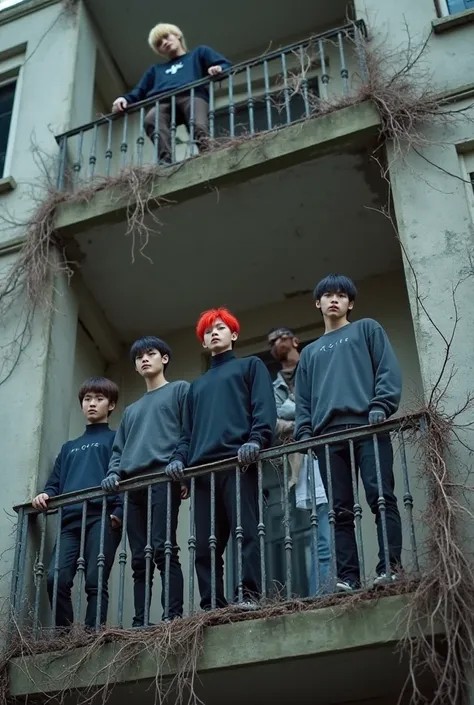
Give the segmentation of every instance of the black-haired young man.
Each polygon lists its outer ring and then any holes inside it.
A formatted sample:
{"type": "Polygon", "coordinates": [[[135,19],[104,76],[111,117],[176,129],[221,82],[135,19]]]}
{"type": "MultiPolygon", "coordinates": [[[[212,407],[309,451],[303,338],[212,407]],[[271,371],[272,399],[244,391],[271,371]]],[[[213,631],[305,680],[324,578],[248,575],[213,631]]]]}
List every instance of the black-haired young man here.
{"type": "MultiPolygon", "coordinates": [[[[132,345],[130,354],[137,372],[144,378],[147,390],[143,397],[126,408],[117,432],[107,477],[101,485],[106,491],[116,491],[119,481],[139,474],[163,471],[174,453],[182,431],[184,406],[189,384],[185,381],[168,382],[165,377],[165,371],[171,356],[171,350],[165,342],[153,336],[148,336],[138,340],[132,345]]],[[[150,567],[150,585],[146,587],[146,567],[145,548],[147,544],[147,489],[130,493],[128,507],[127,530],[132,556],[135,616],[133,622],[134,627],[148,626],[145,611],[146,594],[148,589],[150,605],[153,568],[153,563],[150,567]]],[[[171,542],[173,547],[170,563],[169,590],[169,614],[162,613],[165,620],[182,616],[183,604],[183,577],[178,555],[176,536],[179,509],[181,501],[187,494],[184,486],[177,483],[171,483],[171,542]]],[[[160,571],[162,580],[162,603],[165,608],[165,558],[167,495],[167,483],[163,482],[152,486],[152,540],[155,564],[160,571]]]]}
{"type": "MultiPolygon", "coordinates": [[[[295,435],[298,440],[354,427],[381,423],[397,411],[401,395],[402,381],[398,362],[385,331],[375,320],[365,318],[352,323],[348,319],[356,298],[357,290],[352,280],[345,276],[333,274],[319,282],[314,293],[315,304],[322,314],[325,326],[325,334],[302,351],[296,377],[296,422],[295,435]]],[[[371,437],[354,441],[355,458],[365,490],[368,503],[376,519],[379,548],[376,584],[396,579],[400,566],[402,537],[401,522],[394,490],[393,453],[390,437],[388,433],[378,435],[378,444],[383,492],[386,508],[386,520],[390,566],[385,565],[382,525],[378,502],[379,496],[374,445],[371,437]]],[[[360,572],[355,538],[350,453],[348,441],[329,445],[331,475],[336,523],[335,527],[337,568],[338,572],[336,590],[349,591],[360,586],[360,572]]],[[[325,452],[323,448],[317,453],[323,479],[328,489],[325,452]]]]}
{"type": "MultiPolygon", "coordinates": [[[[78,392],[79,403],[86,420],[85,433],[77,439],[66,442],[57,456],[53,470],[43,491],[32,500],[33,506],[39,511],[47,511],[49,499],[59,495],[100,485],[106,473],[111,455],[115,432],[108,427],[108,419],[118,401],[119,389],[115,383],[103,377],[96,377],[85,380],[78,392]]],[[[104,542],[103,546],[104,562],[102,590],[98,595],[99,574],[98,569],[98,556],[100,552],[102,499],[88,501],[87,507],[83,557],[85,561],[85,591],[87,595],[86,628],[95,628],[99,601],[99,623],[105,624],[108,605],[108,581],[121,535],[122,513],[122,498],[116,494],[107,498],[108,520],[104,529],[104,542]]],[[[71,594],[81,549],[83,505],[79,503],[62,507],[60,542],[54,548],[47,580],[47,586],[50,603],[54,604],[54,591],[56,582],[57,598],[55,626],[67,628],[74,622],[71,594]],[[56,555],[59,550],[58,573],[55,572],[56,555]]]]}

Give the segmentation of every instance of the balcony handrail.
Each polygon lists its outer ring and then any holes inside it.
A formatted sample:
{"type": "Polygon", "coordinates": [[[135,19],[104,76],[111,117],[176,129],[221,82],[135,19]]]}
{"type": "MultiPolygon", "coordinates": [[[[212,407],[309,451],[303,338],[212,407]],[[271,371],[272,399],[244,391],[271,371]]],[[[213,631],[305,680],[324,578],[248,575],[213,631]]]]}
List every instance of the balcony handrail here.
{"type": "MultiPolygon", "coordinates": [[[[181,87],[158,94],[132,104],[126,110],[127,114],[136,112],[145,106],[154,103],[157,99],[162,100],[202,86],[212,82],[223,80],[228,76],[239,73],[245,69],[276,58],[280,55],[288,53],[302,45],[314,41],[319,41],[330,38],[344,32],[348,34],[353,33],[356,28],[360,30],[363,36],[367,38],[367,29],[363,19],[359,19],[342,26],[317,34],[308,37],[281,48],[253,58],[239,62],[220,74],[216,79],[206,77],[181,87]]],[[[55,140],[59,144],[64,140],[99,126],[121,118],[124,113],[111,113],[55,136],[55,140]]]]}
{"type": "MultiPolygon", "coordinates": [[[[261,452],[259,461],[271,460],[297,452],[302,453],[312,449],[339,441],[358,439],[398,430],[418,427],[419,423],[425,416],[424,412],[420,412],[391,419],[376,426],[360,426],[323,435],[302,441],[297,441],[273,447],[261,452]]],[[[61,507],[85,501],[103,498],[106,493],[99,487],[75,491],[56,496],[48,501],[48,513],[61,507]]],[[[121,481],[117,493],[139,490],[169,480],[168,476],[164,473],[146,473],[139,476],[121,481]]],[[[188,468],[184,471],[184,480],[202,476],[212,472],[220,472],[235,468],[238,463],[237,457],[188,468]]],[[[24,514],[41,514],[30,502],[13,506],[15,513],[23,509],[24,514]]]]}

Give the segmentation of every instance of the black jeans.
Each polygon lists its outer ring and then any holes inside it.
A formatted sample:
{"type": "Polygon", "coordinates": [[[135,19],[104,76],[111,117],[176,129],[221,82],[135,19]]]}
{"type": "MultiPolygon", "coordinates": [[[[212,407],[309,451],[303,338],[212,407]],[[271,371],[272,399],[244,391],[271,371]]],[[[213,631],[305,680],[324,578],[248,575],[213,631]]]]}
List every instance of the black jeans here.
{"type": "MultiPolygon", "coordinates": [[[[73,609],[71,599],[71,591],[77,570],[77,563],[80,553],[81,525],[80,520],[63,525],[61,532],[59,554],[59,566],[57,590],[56,626],[63,627],[71,625],[74,620],[73,609]]],[[[86,526],[84,550],[85,570],[85,591],[87,595],[87,606],[85,622],[87,627],[94,628],[96,623],[96,618],[98,594],[98,570],[97,559],[99,554],[101,518],[97,517],[87,519],[86,526]]],[[[101,624],[105,624],[107,615],[108,603],[108,579],[114,562],[115,554],[121,538],[121,530],[112,528],[108,515],[104,533],[104,548],[105,562],[103,572],[103,584],[101,598],[101,611],[100,620],[101,624]]],[[[51,606],[53,602],[54,584],[54,570],[57,546],[55,545],[47,578],[47,587],[51,606]]]]}
{"type": "MultiPolygon", "coordinates": [[[[354,499],[353,495],[349,444],[346,440],[329,445],[329,451],[334,508],[336,517],[335,530],[336,551],[338,578],[360,584],[360,573],[354,525],[354,499]]],[[[386,520],[390,565],[393,569],[400,568],[401,560],[402,536],[401,521],[394,489],[393,460],[393,450],[389,434],[379,434],[378,443],[383,494],[386,508],[386,520]]],[[[375,454],[373,441],[372,437],[354,441],[356,473],[359,469],[366,495],[367,501],[376,521],[379,550],[379,559],[376,570],[378,575],[386,571],[382,525],[378,502],[379,494],[377,480],[375,454]]],[[[322,477],[327,493],[328,488],[325,452],[323,446],[317,452],[322,477]]],[[[341,430],[341,426],[324,429],[323,434],[341,430]]]]}
{"type": "MultiPolygon", "coordinates": [[[[257,534],[258,516],[258,487],[256,466],[251,466],[240,475],[241,523],[243,532],[242,551],[242,578],[244,599],[258,599],[261,589],[260,553],[257,534]]],[[[223,582],[223,556],[231,531],[234,536],[237,525],[237,514],[235,470],[215,474],[216,595],[216,607],[223,607],[227,605],[223,582]]],[[[201,598],[201,608],[208,610],[211,606],[211,552],[209,544],[211,529],[210,514],[211,510],[210,475],[195,480],[196,558],[195,563],[201,598]]]]}
{"type": "MultiPolygon", "coordinates": [[[[134,598],[135,616],[133,622],[133,626],[143,626],[144,620],[146,587],[146,567],[145,548],[147,544],[147,490],[139,490],[129,494],[127,532],[132,556],[131,561],[134,584],[134,598]]],[[[162,581],[162,605],[165,610],[165,586],[166,582],[165,569],[166,516],[167,510],[167,483],[161,483],[152,486],[151,546],[152,545],[154,562],[150,564],[149,604],[150,604],[155,563],[160,572],[162,581]]],[[[163,614],[163,618],[181,616],[183,611],[183,577],[178,552],[176,533],[180,503],[180,483],[171,482],[171,533],[172,553],[170,559],[169,584],[169,615],[163,614]]]]}

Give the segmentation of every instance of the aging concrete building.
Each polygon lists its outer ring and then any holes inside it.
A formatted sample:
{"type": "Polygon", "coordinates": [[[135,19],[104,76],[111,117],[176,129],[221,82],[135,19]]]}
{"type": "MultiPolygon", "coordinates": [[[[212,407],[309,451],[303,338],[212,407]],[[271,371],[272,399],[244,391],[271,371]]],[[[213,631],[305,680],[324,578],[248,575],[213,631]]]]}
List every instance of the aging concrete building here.
{"type": "MultiPolygon", "coordinates": [[[[317,280],[331,270],[351,275],[360,291],[355,318],[375,317],[387,330],[402,365],[404,387],[400,417],[420,409],[440,377],[440,390],[449,382],[443,410],[454,414],[474,387],[474,325],[471,251],[474,232],[474,8],[473,0],[352,0],[295,0],[288,6],[264,0],[232,6],[185,2],[165,11],[149,0],[133,3],[126,0],[8,0],[0,5],[0,270],[5,278],[19,257],[41,199],[68,193],[54,210],[55,243],[72,263],[72,276],[58,271],[45,294],[49,304],[27,302],[26,291],[3,297],[1,312],[0,452],[3,482],[0,519],[1,593],[7,604],[15,555],[11,508],[30,500],[43,485],[61,443],[82,433],[83,420],[75,396],[80,383],[89,376],[106,374],[121,386],[120,407],[112,419],[116,426],[124,407],[142,395],[142,384],[128,359],[128,346],[138,336],[154,333],[168,340],[174,352],[169,379],[195,379],[208,365],[194,334],[195,318],[205,308],[226,304],[242,320],[237,355],[257,354],[271,366],[265,338],[270,327],[285,324],[307,343],[323,332],[310,295],[317,280]],[[155,58],[146,42],[149,29],[161,19],[181,26],[189,46],[208,44],[229,57],[235,69],[211,87],[210,118],[216,148],[199,156],[192,136],[182,126],[173,131],[173,166],[158,170],[156,150],[143,131],[144,106],[117,119],[109,117],[112,101],[134,85],[155,58]],[[381,83],[414,62],[407,74],[408,89],[420,95],[420,85],[436,96],[443,118],[426,112],[409,141],[393,141],[384,115],[367,90],[378,51],[381,83]],[[155,170],[143,186],[149,202],[142,227],[129,227],[136,205],[120,179],[131,168],[155,170]]],[[[406,596],[388,596],[336,617],[330,608],[209,628],[200,665],[201,696],[206,704],[250,702],[292,702],[297,687],[298,702],[396,704],[407,675],[407,664],[394,652],[400,635],[396,620],[406,596]]],[[[269,572],[275,583],[284,582],[285,528],[278,481],[267,477],[268,502],[265,540],[269,572]]],[[[61,687],[58,661],[50,673],[45,655],[9,670],[12,697],[49,696],[61,687]]],[[[407,472],[401,452],[397,454],[397,492],[408,513],[413,495],[416,542],[421,547],[427,531],[420,519],[427,500],[416,450],[408,448],[407,472]]],[[[111,698],[153,700],[154,663],[145,658],[122,674],[111,698]]],[[[310,527],[292,511],[294,594],[306,595],[310,527]]],[[[362,499],[362,533],[368,575],[374,571],[377,550],[372,517],[362,499]]],[[[75,684],[79,693],[110,658],[106,648],[75,684]]],[[[185,506],[180,515],[179,535],[184,567],[188,562],[189,516],[185,506]]],[[[416,565],[410,522],[404,522],[404,564],[416,565]]],[[[126,572],[123,625],[131,623],[131,578],[126,572]]],[[[111,605],[118,604],[119,567],[111,584],[111,605]]],[[[470,462],[460,437],[457,460],[470,462]]],[[[154,598],[150,618],[159,621],[158,596],[154,598]]],[[[436,687],[428,675],[423,685],[428,693],[436,687]]],[[[56,248],[50,249],[51,262],[60,262],[56,248]]],[[[30,549],[24,566],[36,558],[30,549]]]]}

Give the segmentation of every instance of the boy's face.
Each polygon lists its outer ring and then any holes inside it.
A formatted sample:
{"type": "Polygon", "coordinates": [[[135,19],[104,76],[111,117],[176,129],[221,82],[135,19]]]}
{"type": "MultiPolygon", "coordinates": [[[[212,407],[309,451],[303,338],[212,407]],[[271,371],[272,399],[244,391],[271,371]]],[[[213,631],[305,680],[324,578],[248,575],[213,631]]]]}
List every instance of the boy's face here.
{"type": "Polygon", "coordinates": [[[213,325],[206,329],[204,333],[203,347],[209,350],[213,356],[232,349],[232,344],[236,341],[238,336],[235,332],[233,333],[227,325],[219,318],[217,318],[213,325]]]}
{"type": "Polygon", "coordinates": [[[82,403],[82,410],[86,419],[88,424],[104,423],[107,422],[108,416],[115,407],[115,403],[108,401],[110,400],[101,393],[93,392],[88,392],[84,397],[82,403]]]}
{"type": "Polygon", "coordinates": [[[169,359],[168,355],[162,355],[156,348],[152,348],[138,355],[135,359],[135,364],[136,370],[143,378],[151,378],[156,376],[164,371],[164,366],[168,363],[169,359]]]}
{"type": "Polygon", "coordinates": [[[168,58],[172,58],[182,51],[182,47],[180,37],[172,33],[167,34],[160,41],[157,46],[157,48],[160,54],[168,58]]]}
{"type": "Polygon", "coordinates": [[[327,292],[322,295],[320,299],[316,301],[316,307],[321,310],[324,317],[337,320],[346,317],[349,312],[353,309],[354,302],[350,302],[347,294],[340,292],[327,292]]]}
{"type": "Polygon", "coordinates": [[[292,350],[298,349],[299,340],[288,332],[284,331],[272,331],[268,337],[268,343],[272,356],[278,361],[283,362],[287,360],[292,350]]]}

